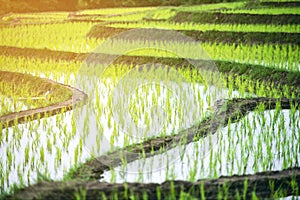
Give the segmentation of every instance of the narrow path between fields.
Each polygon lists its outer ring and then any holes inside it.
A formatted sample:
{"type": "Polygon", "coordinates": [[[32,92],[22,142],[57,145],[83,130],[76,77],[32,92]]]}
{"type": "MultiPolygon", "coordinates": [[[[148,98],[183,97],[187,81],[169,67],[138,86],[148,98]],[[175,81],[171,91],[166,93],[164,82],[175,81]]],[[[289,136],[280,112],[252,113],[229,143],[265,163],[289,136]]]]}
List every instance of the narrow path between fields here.
{"type": "MultiPolygon", "coordinates": [[[[66,85],[58,83],[49,79],[42,78],[36,77],[29,75],[25,74],[27,75],[24,75],[22,80],[23,80],[29,77],[38,80],[42,81],[43,83],[47,83],[51,85],[55,88],[56,87],[61,87],[72,94],[69,98],[62,102],[58,102],[48,106],[31,109],[18,112],[15,112],[0,116],[0,123],[2,126],[2,128],[14,126],[14,125],[28,122],[34,120],[55,115],[73,109],[73,107],[83,102],[84,103],[87,98],[87,95],[83,92],[73,87],[66,85]]],[[[0,75],[6,76],[7,74],[8,73],[12,73],[20,76],[20,73],[8,72],[1,74],[0,72],[0,75]]],[[[0,76],[1,80],[5,78],[0,76]]],[[[46,90],[43,92],[45,93],[48,91],[46,90]]]]}

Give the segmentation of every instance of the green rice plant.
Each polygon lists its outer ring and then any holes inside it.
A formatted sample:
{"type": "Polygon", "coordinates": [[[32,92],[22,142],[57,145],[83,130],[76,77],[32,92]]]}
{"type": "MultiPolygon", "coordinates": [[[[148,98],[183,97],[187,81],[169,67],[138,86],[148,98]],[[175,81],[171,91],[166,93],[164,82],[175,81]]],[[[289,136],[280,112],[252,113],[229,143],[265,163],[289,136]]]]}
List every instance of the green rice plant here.
{"type": "MultiPolygon", "coordinates": [[[[266,114],[265,107],[261,105],[255,112],[236,123],[230,120],[223,131],[228,133],[220,138],[221,143],[216,151],[210,151],[206,163],[204,152],[199,152],[199,145],[195,145],[193,157],[186,158],[190,166],[186,180],[191,181],[204,177],[219,177],[224,170],[226,174],[247,173],[250,167],[253,173],[263,170],[271,170],[274,166],[273,159],[278,159],[283,163],[282,168],[294,166],[299,164],[300,140],[297,136],[299,131],[296,127],[299,122],[299,114],[295,105],[287,115],[283,113],[279,103],[271,114],[266,114]],[[257,137],[257,125],[263,129],[262,133],[257,137]],[[274,149],[279,152],[274,155],[274,149]],[[228,165],[225,160],[231,161],[228,165]],[[208,173],[203,175],[206,169],[208,173]]],[[[67,170],[70,166],[63,164],[78,164],[84,160],[83,149],[86,135],[76,141],[77,127],[74,118],[69,118],[62,113],[54,117],[45,119],[40,118],[23,126],[3,129],[0,135],[0,148],[5,158],[0,161],[1,191],[11,187],[15,180],[8,180],[12,173],[17,172],[19,179],[19,183],[26,184],[37,174],[37,170],[45,171],[51,168],[56,168],[51,172],[51,177],[56,177],[60,169],[67,170]],[[72,156],[70,163],[66,160],[71,151],[72,156]],[[19,163],[16,159],[19,155],[24,155],[19,163]],[[62,122],[72,120],[69,126],[62,122]],[[17,149],[25,149],[22,154],[17,149]]],[[[57,50],[79,52],[89,52],[104,39],[87,39],[86,34],[95,23],[68,23],[63,24],[18,26],[14,27],[1,27],[0,31],[3,36],[0,44],[22,47],[39,48],[46,48],[57,50]]],[[[299,47],[292,45],[231,45],[204,43],[200,45],[210,54],[212,59],[264,65],[270,67],[298,71],[299,67],[299,47]]],[[[100,142],[104,134],[108,134],[114,148],[121,148],[136,142],[130,135],[123,134],[114,119],[111,109],[113,105],[110,99],[103,103],[102,91],[107,91],[108,98],[112,98],[110,95],[114,88],[126,73],[135,66],[121,64],[114,65],[106,71],[103,77],[103,87],[101,92],[98,87],[93,88],[97,93],[95,109],[98,122],[97,126],[102,133],[96,140],[98,144],[94,151],[98,152],[101,148],[100,142]],[[105,116],[105,120],[101,121],[101,116],[105,116]]],[[[58,59],[49,59],[29,58],[1,55],[0,60],[1,69],[23,72],[45,77],[75,86],[74,77],[83,63],[80,61],[66,61],[58,59]]],[[[237,91],[241,97],[251,97],[253,92],[258,96],[279,97],[283,94],[292,96],[297,94],[290,94],[289,87],[285,87],[284,92],[279,92],[275,85],[271,85],[257,81],[252,81],[239,77],[229,76],[227,81],[222,79],[228,91],[228,98],[232,98],[237,91]]],[[[159,87],[144,87],[135,92],[136,99],[132,99],[131,113],[136,123],[142,123],[149,126],[152,115],[147,113],[147,101],[142,101],[143,95],[154,89],[149,98],[155,104],[159,104],[158,97],[165,94],[163,89],[159,87]]],[[[176,52],[180,52],[188,58],[199,58],[195,52],[200,47],[193,44],[176,41],[172,42],[156,41],[133,41],[119,40],[107,53],[118,54],[117,49],[126,46],[131,46],[135,47],[144,42],[150,46],[154,43],[161,47],[168,45],[176,52]]],[[[195,99],[201,108],[193,113],[193,118],[203,119],[206,115],[205,110],[201,110],[205,100],[210,108],[215,96],[211,94],[202,99],[202,95],[196,86],[200,79],[195,71],[181,68],[179,73],[186,77],[195,95],[195,99]]],[[[173,135],[177,133],[178,127],[183,128],[183,117],[173,114],[174,110],[171,100],[172,94],[168,92],[165,96],[167,100],[163,102],[168,113],[167,122],[171,124],[170,133],[165,127],[159,136],[173,135]]],[[[161,19],[163,14],[173,15],[172,7],[163,10],[134,15],[135,9],[125,11],[120,8],[120,12],[128,13],[128,19],[137,15],[154,19],[161,19]]],[[[139,55],[161,57],[173,57],[177,56],[165,51],[148,50],[131,52],[131,55],[139,55]]],[[[193,29],[193,24],[182,24],[142,22],[137,25],[168,26],[169,29],[193,29]]],[[[123,173],[130,164],[123,158],[120,174],[116,169],[111,168],[111,181],[116,182],[121,174],[125,180],[127,175],[123,173]]],[[[166,179],[173,179],[178,178],[176,168],[169,159],[166,166],[166,179]]],[[[298,32],[298,26],[265,26],[264,31],[280,31],[285,30],[298,32]]],[[[261,28],[241,25],[233,26],[221,25],[217,28],[224,30],[234,29],[248,31],[261,28]]],[[[2,97],[1,104],[8,109],[21,109],[17,103],[8,104],[2,97]]],[[[204,9],[214,9],[212,4],[193,8],[182,7],[177,9],[199,10],[204,9]]],[[[138,180],[143,181],[147,178],[140,167],[138,180]]],[[[188,148],[184,147],[179,159],[184,160],[188,148]]],[[[146,164],[146,152],[142,152],[139,159],[146,164]]],[[[204,184],[200,188],[203,199],[205,199],[204,184]]],[[[244,182],[243,199],[247,190],[247,182],[244,182]]],[[[226,198],[226,189],[222,188],[221,197],[226,198]]],[[[208,30],[208,25],[198,25],[199,31],[201,27],[208,30]]],[[[160,188],[158,188],[157,197],[162,199],[160,188]]],[[[23,89],[20,93],[28,95],[27,90],[23,89]]],[[[153,161],[149,169],[154,170],[153,161]]],[[[205,75],[216,77],[213,73],[205,75]]],[[[85,125],[90,118],[85,118],[85,125]]],[[[66,16],[59,16],[58,19],[62,19],[66,16]]],[[[238,5],[228,3],[228,6],[238,5]]],[[[187,98],[188,91],[183,96],[187,98]]],[[[213,146],[211,137],[209,143],[213,146]]],[[[254,192],[252,198],[257,198],[254,192]]],[[[106,17],[112,19],[117,16],[106,17]]],[[[92,85],[99,85],[96,81],[92,85]]],[[[84,131],[88,131],[87,124],[84,131]]],[[[33,19],[41,16],[32,16],[33,19]]],[[[161,153],[166,151],[160,148],[161,153]]],[[[179,113],[184,112],[178,108],[179,113]]],[[[172,195],[176,193],[173,188],[172,195]]],[[[99,12],[96,10],[87,12],[99,12]]]]}
{"type": "Polygon", "coordinates": [[[86,19],[91,20],[100,20],[113,22],[117,22],[119,21],[124,22],[137,21],[147,19],[157,19],[155,20],[162,19],[168,19],[174,16],[177,13],[172,8],[164,7],[159,8],[158,6],[158,8],[132,12],[124,13],[122,15],[112,14],[108,14],[104,16],[90,17],[86,17],[86,19]]]}
{"type": "Polygon", "coordinates": [[[218,3],[210,4],[192,5],[180,6],[176,8],[176,10],[181,11],[193,12],[194,10],[195,12],[202,11],[219,10],[236,9],[243,6],[244,4],[244,2],[226,2],[224,3],[218,3]]]}
{"type": "Polygon", "coordinates": [[[200,189],[201,199],[205,200],[205,198],[206,200],[205,195],[204,182],[202,182],[200,186],[200,189]]]}
{"type": "Polygon", "coordinates": [[[8,46],[23,47],[42,49],[46,48],[54,50],[69,51],[79,52],[85,49],[94,49],[98,43],[92,39],[88,40],[86,36],[88,32],[95,24],[82,22],[77,23],[69,22],[65,23],[34,25],[22,25],[14,27],[4,27],[0,28],[0,32],[3,37],[0,40],[0,45],[4,46],[4,45],[8,46]],[[82,41],[86,41],[83,44],[82,41]]]}
{"type": "MultiPolygon", "coordinates": [[[[1,135],[7,137],[7,143],[4,137],[0,146],[1,152],[7,148],[7,153],[4,160],[0,162],[4,166],[5,173],[4,177],[5,183],[3,186],[6,191],[17,181],[18,184],[23,183],[26,185],[33,180],[35,183],[36,170],[43,171],[47,171],[52,168],[53,169],[52,165],[57,169],[61,169],[62,172],[64,167],[61,164],[65,165],[66,163],[61,161],[67,161],[65,156],[69,148],[72,152],[74,148],[67,147],[63,148],[63,141],[70,140],[68,130],[65,135],[62,135],[58,138],[53,139],[53,135],[55,137],[57,129],[51,129],[51,122],[49,125],[49,118],[31,122],[23,126],[8,128],[9,132],[15,134],[1,135]],[[38,131],[45,129],[41,127],[47,127],[48,123],[50,132],[47,136],[38,131]],[[18,180],[11,180],[11,182],[7,180],[13,173],[18,174],[18,180]],[[47,142],[50,153],[46,151],[47,147],[47,142]],[[24,131],[26,130],[32,130],[32,132],[24,131]],[[20,159],[16,159],[16,154],[20,159]],[[52,155],[53,148],[55,153],[52,155]],[[38,122],[38,128],[35,126],[38,122]],[[15,146],[19,144],[19,148],[15,146]],[[64,155],[64,160],[61,159],[64,155]],[[61,152],[57,151],[61,149],[61,152]]],[[[54,171],[50,170],[51,177],[56,173],[54,171]]],[[[73,162],[72,161],[67,165],[71,166],[73,162]]],[[[65,119],[61,118],[59,119],[63,121],[65,119]]],[[[64,127],[65,126],[61,126],[63,131],[64,127]]],[[[81,156],[78,160],[82,160],[81,156]]]]}
{"type": "Polygon", "coordinates": [[[76,200],[85,200],[86,198],[87,191],[84,189],[81,188],[77,191],[76,191],[74,195],[76,200]]]}
{"type": "Polygon", "coordinates": [[[29,162],[29,153],[30,149],[29,146],[26,146],[25,149],[25,164],[29,162]]]}
{"type": "Polygon", "coordinates": [[[289,14],[293,15],[300,14],[299,8],[295,7],[287,8],[281,7],[283,8],[266,8],[248,9],[242,9],[224,10],[220,11],[223,13],[227,13],[244,14],[255,14],[274,15],[285,14],[289,14]]]}
{"type": "Polygon", "coordinates": [[[26,18],[41,19],[45,20],[51,18],[61,19],[65,19],[67,18],[69,14],[66,12],[47,12],[45,13],[42,12],[38,13],[12,13],[9,15],[3,17],[2,20],[6,21],[7,20],[11,20],[17,18],[26,18]]]}
{"type": "Polygon", "coordinates": [[[52,144],[49,137],[48,139],[47,137],[47,149],[48,153],[52,154],[52,144]]]}
{"type": "MultiPolygon", "coordinates": [[[[263,170],[271,170],[274,166],[272,160],[276,159],[275,156],[276,155],[279,160],[283,161],[282,168],[290,167],[294,166],[297,162],[294,158],[295,154],[285,153],[289,151],[283,149],[291,147],[294,149],[295,143],[295,138],[291,138],[284,130],[285,128],[290,122],[280,125],[280,121],[276,122],[279,124],[275,130],[271,131],[266,127],[270,127],[276,111],[272,111],[272,115],[270,115],[269,119],[265,119],[266,124],[263,132],[258,132],[257,128],[250,133],[256,135],[249,141],[249,133],[247,129],[249,122],[251,125],[251,129],[254,129],[253,120],[257,125],[257,122],[260,117],[267,116],[266,113],[252,116],[238,123],[247,123],[243,126],[239,126],[239,128],[232,128],[233,125],[236,126],[236,124],[231,125],[230,131],[230,135],[226,136],[227,140],[223,138],[219,141],[224,141],[229,140],[229,144],[222,144],[217,147],[223,150],[216,150],[215,153],[210,152],[209,156],[207,159],[207,165],[204,170],[207,170],[211,176],[218,177],[223,168],[227,168],[226,174],[233,174],[237,173],[240,174],[249,173],[249,166],[253,173],[263,170]],[[218,154],[223,154],[224,149],[225,147],[228,156],[221,159],[231,160],[232,161],[225,166],[218,166],[219,163],[224,163],[220,159],[218,154]],[[284,147],[282,150],[277,149],[276,151],[284,153],[281,155],[279,154],[274,154],[275,141],[277,141],[284,147]],[[278,136],[282,138],[278,140],[278,136]],[[236,155],[238,151],[240,155],[236,155]],[[280,133],[282,134],[275,134],[280,133]]],[[[170,163],[166,165],[166,174],[168,178],[172,178],[172,170],[174,168],[170,163]]],[[[187,180],[193,180],[193,173],[195,168],[191,167],[188,173],[187,180]]],[[[193,161],[200,160],[192,157],[187,159],[187,165],[193,166],[193,161]]],[[[200,161],[197,165],[203,172],[201,165],[203,166],[200,161]]],[[[289,113],[285,113],[284,116],[289,116],[289,113]]],[[[195,153],[192,153],[194,156],[198,149],[195,149],[195,153]]],[[[195,177],[199,177],[198,173],[195,177]]],[[[261,109],[258,113],[263,111],[261,109]]],[[[279,115],[283,117],[283,114],[279,115]]],[[[143,157],[139,158],[143,160],[143,157]]],[[[292,128],[294,125],[291,125],[292,128]]]]}
{"type": "Polygon", "coordinates": [[[244,182],[243,194],[243,198],[244,200],[248,198],[246,198],[248,186],[248,181],[246,178],[244,182]]]}
{"type": "Polygon", "coordinates": [[[252,193],[252,198],[251,196],[252,200],[258,200],[259,199],[256,194],[254,190],[252,193]]]}
{"type": "Polygon", "coordinates": [[[156,188],[156,192],[157,196],[156,196],[158,200],[161,200],[162,199],[161,194],[161,189],[158,185],[156,188]]]}
{"type": "Polygon", "coordinates": [[[300,32],[300,26],[296,24],[277,25],[271,24],[205,24],[190,22],[182,22],[162,21],[156,22],[158,21],[141,21],[137,22],[116,22],[104,25],[108,27],[121,28],[152,28],[172,30],[187,30],[210,31],[220,31],[243,32],[281,32],[296,33],[300,32]]]}
{"type": "Polygon", "coordinates": [[[45,161],[45,156],[44,149],[42,146],[40,149],[40,160],[43,164],[45,161]]]}
{"type": "Polygon", "coordinates": [[[290,183],[293,189],[293,195],[294,193],[296,197],[297,196],[299,195],[299,187],[298,186],[299,182],[298,184],[295,177],[292,177],[291,183],[290,183]]]}
{"type": "MultiPolygon", "coordinates": [[[[297,71],[299,70],[298,62],[299,58],[298,50],[299,46],[287,45],[277,45],[265,44],[260,46],[258,45],[249,45],[241,44],[237,46],[235,44],[201,43],[188,43],[174,42],[175,41],[167,43],[169,51],[176,52],[182,57],[193,59],[208,59],[208,57],[203,57],[203,55],[199,54],[199,49],[203,49],[209,55],[209,59],[218,60],[222,60],[253,64],[258,64],[263,65],[267,67],[278,68],[297,71]],[[285,60],[286,54],[282,55],[282,49],[286,49],[286,51],[289,51],[289,60],[285,60]],[[262,49],[264,53],[261,55],[262,49]],[[288,50],[293,50],[291,52],[288,50]]],[[[164,48],[166,44],[161,41],[130,41],[119,39],[112,44],[111,49],[99,50],[99,53],[104,53],[117,55],[122,54],[124,47],[132,49],[140,48],[140,45],[153,46],[155,45],[158,48],[150,51],[147,50],[131,52],[131,55],[142,56],[167,57],[175,57],[170,54],[158,49],[164,48]]]]}
{"type": "Polygon", "coordinates": [[[158,8],[156,7],[133,7],[131,8],[110,8],[100,9],[86,10],[80,11],[80,14],[93,15],[97,15],[95,14],[102,15],[108,15],[119,14],[123,14],[135,12],[142,12],[151,10],[155,10],[158,8]]]}

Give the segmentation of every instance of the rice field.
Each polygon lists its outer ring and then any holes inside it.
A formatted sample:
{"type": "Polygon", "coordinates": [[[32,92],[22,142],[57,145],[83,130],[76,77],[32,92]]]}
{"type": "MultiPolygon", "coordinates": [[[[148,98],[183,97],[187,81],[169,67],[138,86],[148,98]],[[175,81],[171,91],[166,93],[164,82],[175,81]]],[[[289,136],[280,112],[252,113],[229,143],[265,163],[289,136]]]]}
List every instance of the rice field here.
{"type": "Polygon", "coordinates": [[[279,1],[263,1],[252,7],[248,2],[233,2],[187,6],[179,6],[95,9],[72,12],[12,13],[0,18],[0,127],[0,199],[271,199],[300,199],[300,98],[300,59],[299,40],[300,30],[298,21],[299,7],[289,7],[284,5],[299,1],[279,1]],[[252,21],[258,16],[262,16],[258,24],[252,21]],[[204,19],[200,16],[213,16],[204,19]],[[245,17],[250,20],[242,23],[245,17]]]}

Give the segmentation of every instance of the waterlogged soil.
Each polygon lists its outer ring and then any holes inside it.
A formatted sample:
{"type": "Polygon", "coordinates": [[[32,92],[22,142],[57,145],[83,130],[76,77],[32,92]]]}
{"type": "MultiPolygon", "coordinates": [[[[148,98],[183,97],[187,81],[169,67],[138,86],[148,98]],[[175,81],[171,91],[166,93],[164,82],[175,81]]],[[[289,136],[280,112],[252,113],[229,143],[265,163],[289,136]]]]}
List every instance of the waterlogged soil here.
{"type": "Polygon", "coordinates": [[[190,22],[205,23],[224,24],[228,23],[229,24],[272,24],[276,25],[291,24],[299,24],[300,22],[300,15],[285,14],[277,15],[255,14],[231,14],[219,13],[191,12],[178,12],[171,20],[171,21],[178,22],[190,22]]]}
{"type": "Polygon", "coordinates": [[[12,196],[7,196],[6,199],[75,199],[75,194],[80,195],[80,190],[85,194],[87,199],[103,199],[103,195],[109,198],[117,196],[120,199],[129,199],[129,196],[134,195],[137,199],[141,199],[145,193],[149,199],[157,199],[160,197],[164,199],[173,195],[173,198],[178,198],[182,195],[189,195],[185,197],[192,197],[210,199],[215,199],[221,194],[228,197],[229,199],[244,195],[246,199],[251,198],[254,191],[256,196],[260,198],[285,197],[291,195],[296,195],[300,188],[299,184],[293,186],[292,181],[300,182],[300,168],[297,167],[281,171],[267,172],[259,173],[252,175],[221,177],[217,179],[201,179],[195,182],[177,181],[167,181],[161,184],[150,183],[150,184],[137,183],[115,184],[105,183],[97,181],[101,176],[105,170],[116,167],[122,163],[122,159],[126,159],[129,162],[136,160],[139,154],[144,154],[149,157],[159,153],[161,148],[171,148],[177,146],[182,142],[188,144],[206,136],[209,133],[214,133],[218,128],[226,125],[230,119],[233,122],[239,121],[243,116],[252,111],[258,106],[263,104],[266,109],[275,109],[276,104],[280,103],[282,109],[290,109],[292,105],[300,110],[300,99],[288,100],[290,99],[256,98],[250,99],[235,99],[218,101],[214,109],[214,114],[199,124],[178,133],[178,135],[151,139],[140,144],[133,145],[99,157],[89,161],[78,168],[72,175],[72,180],[63,182],[42,182],[18,191],[12,196]],[[274,183],[274,188],[270,187],[270,183],[274,183]],[[247,184],[247,190],[244,191],[245,184],[247,184]]]}

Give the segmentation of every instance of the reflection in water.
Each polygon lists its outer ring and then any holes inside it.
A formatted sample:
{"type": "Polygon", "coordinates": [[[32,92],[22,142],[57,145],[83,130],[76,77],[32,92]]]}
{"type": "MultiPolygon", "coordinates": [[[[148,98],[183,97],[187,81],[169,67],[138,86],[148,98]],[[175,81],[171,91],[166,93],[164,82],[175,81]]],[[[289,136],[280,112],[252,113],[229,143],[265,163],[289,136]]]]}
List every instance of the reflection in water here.
{"type": "Polygon", "coordinates": [[[257,172],[273,170],[281,170],[289,167],[300,166],[299,162],[300,158],[300,111],[281,110],[281,111],[270,110],[259,113],[257,112],[252,112],[238,122],[230,125],[217,131],[214,135],[210,135],[197,142],[188,144],[184,150],[180,148],[176,148],[159,155],[150,158],[138,160],[105,172],[104,178],[99,181],[118,182],[150,182],[161,183],[167,180],[185,180],[194,181],[203,178],[210,178],[236,174],[252,174],[257,172]],[[173,160],[176,156],[177,154],[177,160],[173,160]]]}
{"type": "Polygon", "coordinates": [[[72,111],[66,113],[38,120],[32,121],[28,123],[4,129],[2,129],[0,144],[0,156],[2,159],[0,160],[1,178],[1,192],[6,191],[11,188],[13,184],[32,184],[37,181],[38,176],[42,176],[57,180],[62,178],[65,173],[77,163],[82,162],[89,157],[89,154],[82,150],[81,138],[75,134],[74,128],[71,123],[72,119],[72,111]]]}
{"type": "MultiPolygon", "coordinates": [[[[89,94],[91,106],[92,110],[85,110],[86,106],[76,108],[75,110],[54,116],[33,121],[13,127],[2,129],[0,144],[0,153],[1,159],[0,163],[1,175],[1,193],[12,188],[13,184],[21,184],[26,185],[35,183],[39,177],[47,177],[55,180],[60,179],[76,164],[83,162],[93,154],[97,153],[101,155],[106,152],[116,148],[142,141],[149,137],[170,134],[175,134],[179,129],[183,129],[202,119],[209,111],[210,106],[221,96],[231,97],[240,95],[236,92],[231,91],[230,96],[228,90],[220,90],[212,86],[206,87],[197,83],[182,83],[179,94],[184,96],[179,96],[167,87],[154,84],[149,84],[143,85],[132,91],[128,97],[129,116],[132,117],[132,124],[127,125],[128,119],[124,118],[122,123],[122,112],[117,112],[114,102],[112,100],[112,92],[115,85],[114,81],[108,78],[103,82],[97,82],[90,91],[94,91],[94,94],[89,94]],[[163,122],[156,131],[149,132],[146,128],[151,124],[163,122]],[[134,133],[140,133],[139,131],[144,130],[143,135],[131,134],[134,126],[141,128],[134,133]],[[91,131],[86,133],[86,122],[94,126],[89,126],[91,131]],[[195,109],[187,109],[191,104],[184,105],[188,102],[192,103],[195,109]],[[89,117],[78,121],[77,116],[89,117]],[[159,109],[162,109],[161,116],[157,114],[159,109]],[[83,115],[78,115],[78,112],[87,112],[83,115]],[[182,108],[181,112],[176,107],[182,108]]],[[[179,159],[178,155],[184,155],[184,151],[191,148],[183,146],[179,151],[176,149],[171,151],[170,157],[172,162],[179,159]]],[[[170,162],[163,158],[160,163],[153,165],[152,169],[166,166],[164,165],[170,162]]],[[[207,152],[207,147],[201,146],[201,152],[207,152]]],[[[157,176],[153,172],[153,178],[157,176]]],[[[151,171],[150,168],[144,170],[151,171]]]]}

